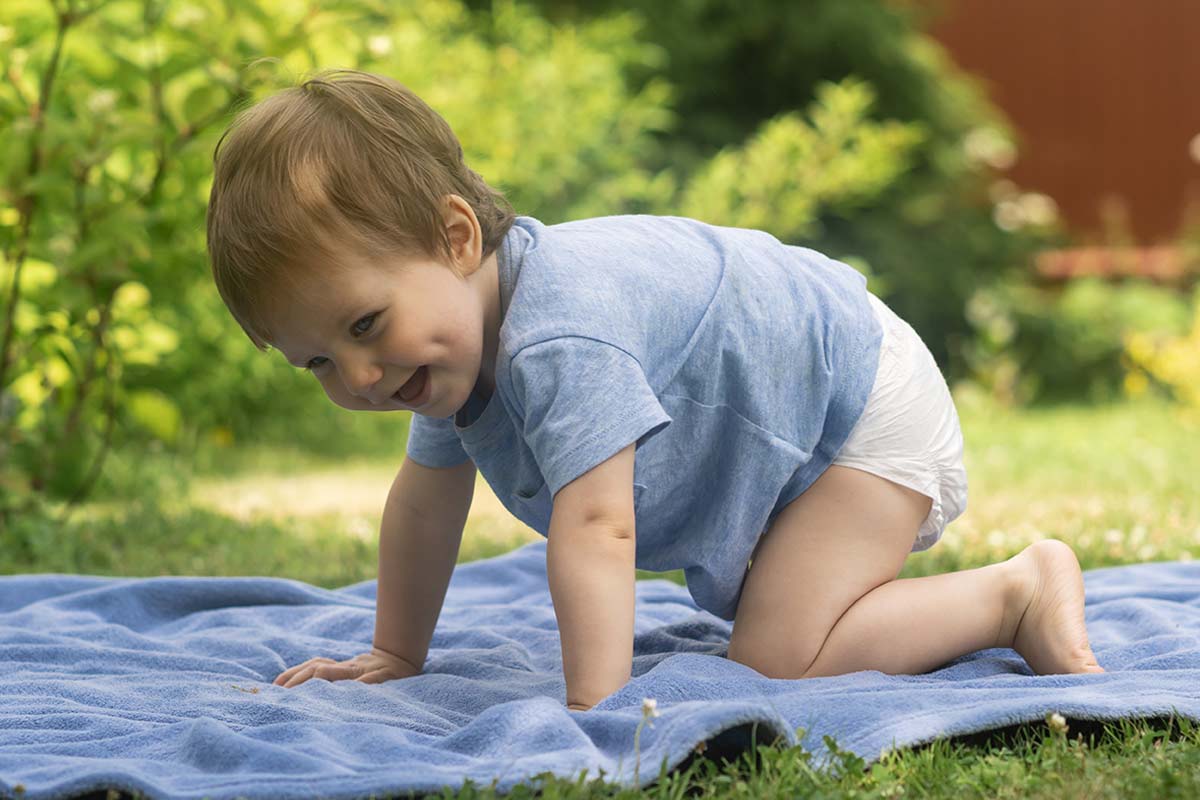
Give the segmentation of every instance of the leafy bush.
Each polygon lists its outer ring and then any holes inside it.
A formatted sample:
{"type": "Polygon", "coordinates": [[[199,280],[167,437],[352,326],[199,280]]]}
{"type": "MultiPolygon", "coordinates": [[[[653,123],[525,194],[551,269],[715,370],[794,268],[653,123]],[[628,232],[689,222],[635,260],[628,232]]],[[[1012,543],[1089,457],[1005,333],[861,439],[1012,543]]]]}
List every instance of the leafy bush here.
{"type": "MultiPolygon", "coordinates": [[[[706,190],[721,186],[754,197],[728,178],[730,166],[785,160],[812,179],[768,188],[790,203],[789,233],[835,208],[850,208],[881,193],[905,170],[919,127],[866,120],[870,90],[855,83],[826,90],[805,123],[797,114],[772,122],[741,150],[727,150],[692,180],[667,168],[666,137],[677,123],[667,82],[649,76],[631,88],[625,76],[661,63],[661,49],[638,38],[638,20],[626,13],[555,26],[519,3],[495,3],[490,14],[473,14],[454,0],[412,0],[383,6],[373,0],[346,0],[333,6],[277,0],[200,0],[180,5],[158,0],[113,0],[86,6],[74,0],[9,0],[2,27],[7,82],[0,83],[0,274],[5,290],[0,330],[0,516],[40,494],[76,502],[96,486],[117,488],[100,477],[111,449],[154,441],[181,450],[253,440],[297,441],[327,453],[402,452],[405,416],[351,415],[327,403],[315,381],[256,351],[225,312],[208,276],[203,234],[213,146],[234,111],[318,68],[345,66],[391,74],[425,97],[456,128],[472,166],[508,193],[517,209],[551,222],[587,215],[674,209],[681,200],[698,205],[706,190]],[[827,155],[835,167],[817,177],[805,159],[827,155]]],[[[718,215],[754,207],[739,201],[718,215]]]]}
{"type": "Polygon", "coordinates": [[[367,0],[350,0],[330,9],[276,0],[171,4],[158,0],[97,3],[10,0],[1,26],[7,81],[0,84],[0,279],[5,287],[0,352],[0,509],[9,508],[31,490],[76,500],[94,486],[111,446],[154,438],[177,446],[260,438],[297,437],[334,452],[370,442],[401,452],[404,420],[365,424],[326,403],[316,383],[254,350],[224,311],[208,277],[202,229],[213,145],[235,110],[317,68],[348,66],[390,73],[426,96],[457,127],[475,167],[489,172],[528,210],[550,217],[585,213],[599,204],[588,193],[633,204],[671,188],[637,164],[649,131],[668,120],[661,83],[630,94],[620,72],[649,51],[632,37],[632,21],[619,17],[569,29],[553,27],[517,5],[500,7],[485,29],[458,4],[441,0],[413,0],[390,8],[367,0]]]}
{"type": "Polygon", "coordinates": [[[809,234],[822,210],[849,210],[868,203],[893,183],[910,166],[912,153],[923,137],[920,126],[889,121],[880,123],[866,118],[875,96],[868,85],[851,79],[841,84],[826,84],[819,88],[817,98],[806,118],[798,113],[781,115],[767,123],[742,146],[722,150],[690,178],[682,197],[682,213],[717,224],[768,230],[784,240],[797,240],[809,234]]]}
{"type": "Polygon", "coordinates": [[[975,378],[1008,403],[1049,402],[1083,398],[1098,401],[1119,398],[1126,376],[1126,337],[1156,334],[1183,334],[1190,318],[1187,302],[1178,292],[1141,281],[1115,285],[1093,277],[1071,281],[1062,289],[1049,289],[1022,282],[1011,282],[978,291],[972,297],[966,310],[977,336],[963,349],[975,378]]]}
{"type": "Polygon", "coordinates": [[[1131,332],[1125,336],[1125,352],[1130,368],[1125,385],[1130,393],[1136,395],[1145,392],[1153,382],[1166,388],[1175,399],[1190,410],[1200,412],[1200,288],[1193,295],[1191,327],[1185,335],[1157,334],[1138,331],[1131,332]]]}
{"type": "MultiPolygon", "coordinates": [[[[930,4],[893,3],[882,0],[808,0],[802,3],[754,0],[530,0],[556,20],[584,20],[618,9],[635,12],[645,23],[643,38],[663,48],[661,62],[630,64],[629,80],[634,89],[665,77],[674,88],[675,110],[682,123],[662,132],[661,166],[687,179],[723,148],[740,147],[751,137],[778,136],[773,119],[810,107],[824,84],[854,78],[869,84],[875,96],[872,118],[914,125],[923,133],[919,142],[905,150],[905,169],[896,179],[859,203],[822,205],[812,220],[795,221],[793,203],[735,219],[756,224],[861,267],[875,276],[874,287],[921,334],[940,363],[954,373],[965,372],[958,348],[972,334],[964,309],[972,292],[1026,261],[1032,251],[1056,236],[1053,224],[1015,224],[1003,217],[989,191],[997,170],[1009,166],[1015,157],[1014,135],[977,83],[954,66],[939,44],[921,32],[930,4]]],[[[801,186],[827,165],[814,150],[811,163],[794,172],[781,168],[775,180],[793,180],[801,186]]],[[[475,8],[488,9],[491,0],[468,0],[475,8]]],[[[676,214],[676,203],[661,210],[676,214]]]]}

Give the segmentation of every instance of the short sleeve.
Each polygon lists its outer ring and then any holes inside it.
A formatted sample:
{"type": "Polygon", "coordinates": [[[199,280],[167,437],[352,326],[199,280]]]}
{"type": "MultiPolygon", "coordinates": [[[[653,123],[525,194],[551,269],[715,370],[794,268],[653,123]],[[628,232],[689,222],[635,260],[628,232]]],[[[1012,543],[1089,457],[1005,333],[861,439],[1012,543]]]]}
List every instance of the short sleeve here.
{"type": "Polygon", "coordinates": [[[671,420],[656,397],[639,362],[624,350],[597,340],[580,337],[559,337],[521,349],[511,361],[510,375],[516,404],[523,421],[522,436],[533,454],[552,496],[567,484],[633,443],[640,445],[667,426],[671,420]]]}
{"type": "Polygon", "coordinates": [[[411,420],[406,449],[407,456],[418,463],[431,468],[439,468],[455,466],[466,461],[469,457],[463,448],[454,426],[453,417],[441,418],[432,418],[413,413],[411,420]]]}

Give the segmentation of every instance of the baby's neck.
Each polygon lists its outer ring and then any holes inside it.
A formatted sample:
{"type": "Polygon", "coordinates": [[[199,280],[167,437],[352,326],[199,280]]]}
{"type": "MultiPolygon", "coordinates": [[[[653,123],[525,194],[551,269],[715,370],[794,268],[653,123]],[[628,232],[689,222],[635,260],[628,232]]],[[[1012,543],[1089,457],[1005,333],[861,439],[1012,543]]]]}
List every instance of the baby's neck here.
{"type": "Polygon", "coordinates": [[[472,393],[478,396],[485,401],[489,400],[494,390],[494,379],[490,376],[485,377],[481,372],[480,376],[472,390],[472,393]]]}
{"type": "Polygon", "coordinates": [[[485,400],[490,398],[494,390],[494,376],[500,329],[502,322],[502,311],[497,253],[493,252],[484,261],[476,274],[479,288],[483,313],[482,328],[483,338],[480,370],[473,392],[477,393],[485,400]]]}

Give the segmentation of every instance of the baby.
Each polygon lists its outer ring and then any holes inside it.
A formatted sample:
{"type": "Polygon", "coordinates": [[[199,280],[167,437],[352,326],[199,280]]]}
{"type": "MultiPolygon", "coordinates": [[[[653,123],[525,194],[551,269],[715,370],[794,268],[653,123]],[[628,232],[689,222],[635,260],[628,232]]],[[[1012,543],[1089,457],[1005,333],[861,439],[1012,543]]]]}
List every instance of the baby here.
{"type": "Polygon", "coordinates": [[[259,348],[277,348],[295,367],[312,372],[333,402],[352,411],[413,411],[406,457],[388,494],[381,525],[376,623],[372,651],[341,662],[319,656],[285,670],[274,683],[291,688],[313,678],[374,683],[421,673],[456,557],[478,469],[510,512],[547,538],[547,574],[559,628],[568,708],[586,710],[630,680],[634,624],[635,568],[682,571],[698,606],[733,622],[728,657],[775,679],[826,676],[861,670],[919,674],[979,648],[1014,647],[1037,674],[1101,672],[1085,633],[1081,571],[1071,548],[1057,540],[1039,541],[1004,563],[943,575],[897,580],[908,552],[930,548],[965,507],[967,488],[958,418],[944,379],[917,333],[867,290],[861,274],[812,250],[783,244],[768,234],[669,217],[616,216],[549,226],[514,214],[501,195],[465,165],[460,144],[444,120],[404,86],[376,75],[338,70],[274,95],[240,114],[217,147],[206,234],[217,288],[234,317],[259,348]]]}

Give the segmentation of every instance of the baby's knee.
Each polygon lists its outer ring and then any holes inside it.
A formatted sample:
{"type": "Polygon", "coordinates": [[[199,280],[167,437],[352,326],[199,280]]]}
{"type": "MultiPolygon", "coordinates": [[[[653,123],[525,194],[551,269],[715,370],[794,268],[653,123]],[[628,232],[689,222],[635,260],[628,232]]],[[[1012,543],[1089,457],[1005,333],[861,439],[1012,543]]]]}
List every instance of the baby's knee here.
{"type": "Polygon", "coordinates": [[[824,641],[796,641],[805,637],[794,637],[788,642],[788,637],[762,632],[740,631],[735,627],[727,654],[728,658],[751,668],[768,678],[783,679],[795,679],[809,677],[809,671],[816,660],[824,641]]]}

